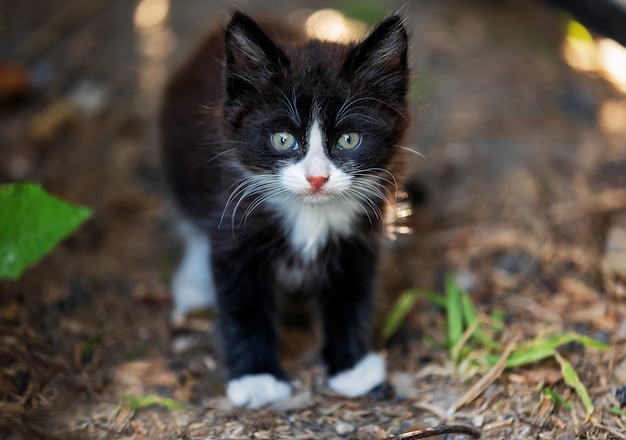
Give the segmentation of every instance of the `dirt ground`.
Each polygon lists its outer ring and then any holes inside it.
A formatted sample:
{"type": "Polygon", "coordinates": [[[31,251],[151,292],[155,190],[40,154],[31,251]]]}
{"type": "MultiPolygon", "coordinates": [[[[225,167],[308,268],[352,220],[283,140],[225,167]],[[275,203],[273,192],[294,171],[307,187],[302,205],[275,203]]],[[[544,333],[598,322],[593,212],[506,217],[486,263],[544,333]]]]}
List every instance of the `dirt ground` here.
{"type": "MultiPolygon", "coordinates": [[[[453,367],[442,343],[444,316],[440,309],[425,301],[417,303],[398,334],[379,348],[387,356],[391,388],[379,395],[350,400],[333,395],[324,385],[324,373],[315,355],[316,338],[302,331],[285,338],[283,356],[296,388],[295,397],[281,406],[255,411],[232,408],[224,398],[224,376],[213,335],[214,315],[197,316],[176,329],[169,324],[170,303],[169,280],[180,253],[158,161],[155,115],[164,79],[212,23],[229,15],[230,1],[172,1],[165,23],[142,22],[135,11],[144,1],[108,0],[0,0],[0,79],[17,78],[0,99],[0,182],[39,181],[51,193],[94,209],[94,217],[16,282],[0,281],[0,439],[172,439],[247,438],[272,439],[391,438],[420,427],[459,424],[476,427],[485,439],[625,439],[626,417],[610,411],[625,403],[626,385],[626,95],[599,70],[591,73],[573,69],[562,55],[567,16],[538,2],[517,0],[417,0],[380,3],[383,11],[403,8],[411,34],[411,62],[414,68],[413,125],[407,146],[423,154],[412,161],[407,193],[389,237],[381,280],[381,317],[401,291],[417,286],[441,292],[446,273],[453,273],[483,314],[504,310],[507,338],[522,340],[553,332],[575,331],[609,344],[608,350],[590,350],[573,343],[561,348],[587,388],[596,410],[588,421],[579,398],[563,381],[553,360],[504,371],[478,398],[454,412],[448,411],[482,374],[453,367]],[[544,383],[570,403],[571,407],[543,397],[544,383]],[[22,84],[20,67],[27,71],[29,81],[22,84]],[[149,398],[171,399],[150,406],[149,398]]],[[[330,5],[321,1],[241,1],[237,3],[250,12],[295,16],[330,5]]]]}

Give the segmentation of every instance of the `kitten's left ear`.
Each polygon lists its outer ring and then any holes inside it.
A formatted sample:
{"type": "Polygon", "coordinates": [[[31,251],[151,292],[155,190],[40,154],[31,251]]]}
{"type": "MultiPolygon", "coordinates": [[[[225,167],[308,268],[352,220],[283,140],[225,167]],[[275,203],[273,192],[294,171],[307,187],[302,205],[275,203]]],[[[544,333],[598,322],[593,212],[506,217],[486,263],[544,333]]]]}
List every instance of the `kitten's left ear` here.
{"type": "Polygon", "coordinates": [[[381,22],[366,39],[351,50],[343,66],[344,72],[347,76],[362,74],[370,80],[376,80],[376,76],[392,73],[399,73],[406,74],[408,69],[407,61],[408,38],[401,16],[394,15],[381,22]]]}
{"type": "Polygon", "coordinates": [[[259,85],[271,78],[282,69],[289,66],[289,60],[280,48],[268,37],[254,20],[242,12],[237,11],[233,16],[226,30],[225,38],[226,56],[226,82],[228,95],[233,99],[240,94],[256,89],[259,85]]]}

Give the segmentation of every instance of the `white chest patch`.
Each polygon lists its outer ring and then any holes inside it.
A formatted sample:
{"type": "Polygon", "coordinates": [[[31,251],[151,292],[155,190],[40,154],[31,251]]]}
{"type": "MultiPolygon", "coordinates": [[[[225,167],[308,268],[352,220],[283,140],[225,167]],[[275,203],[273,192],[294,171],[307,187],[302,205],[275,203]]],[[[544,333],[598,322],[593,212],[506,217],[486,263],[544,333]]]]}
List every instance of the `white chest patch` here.
{"type": "Polygon", "coordinates": [[[349,236],[352,231],[352,223],[357,213],[358,208],[348,201],[344,203],[331,203],[320,205],[310,205],[289,201],[283,204],[283,222],[290,235],[290,241],[295,250],[299,252],[304,262],[309,262],[316,258],[321,248],[325,246],[331,236],[349,236]]]}

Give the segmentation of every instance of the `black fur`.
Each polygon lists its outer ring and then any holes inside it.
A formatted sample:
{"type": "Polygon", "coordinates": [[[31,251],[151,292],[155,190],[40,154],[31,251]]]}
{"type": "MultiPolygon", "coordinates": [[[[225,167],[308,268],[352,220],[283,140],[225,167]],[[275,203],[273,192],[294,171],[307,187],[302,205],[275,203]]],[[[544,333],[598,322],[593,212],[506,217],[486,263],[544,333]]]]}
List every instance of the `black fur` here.
{"type": "MultiPolygon", "coordinates": [[[[296,152],[279,152],[270,145],[270,133],[286,129],[303,141],[316,105],[323,126],[328,155],[335,165],[348,173],[371,168],[384,169],[399,179],[403,169],[398,145],[408,124],[406,96],[408,82],[407,39],[401,20],[395,16],[383,21],[362,44],[343,45],[310,39],[298,29],[273,22],[257,22],[237,11],[228,25],[210,34],[186,65],[173,77],[166,90],[161,118],[164,164],[177,203],[186,216],[209,235],[212,245],[212,267],[218,294],[219,319],[229,379],[257,373],[270,373],[280,379],[287,379],[279,361],[275,316],[277,295],[299,294],[317,299],[325,333],[322,355],[330,375],[352,368],[369,349],[368,327],[382,222],[375,210],[384,210],[386,201],[372,196],[370,206],[365,203],[351,227],[352,234],[333,236],[310,262],[303,258],[300,250],[293,247],[276,210],[266,203],[253,206],[259,195],[228,201],[245,174],[276,173],[284,166],[298,161],[307,153],[306,141],[296,152]],[[278,265],[305,270],[305,283],[296,287],[283,284],[276,275],[278,265]],[[362,146],[352,152],[335,149],[339,135],[347,131],[364,133],[362,146]],[[351,98],[361,100],[346,109],[344,103],[351,98]]],[[[373,170],[392,200],[394,190],[388,174],[373,170]]]]}

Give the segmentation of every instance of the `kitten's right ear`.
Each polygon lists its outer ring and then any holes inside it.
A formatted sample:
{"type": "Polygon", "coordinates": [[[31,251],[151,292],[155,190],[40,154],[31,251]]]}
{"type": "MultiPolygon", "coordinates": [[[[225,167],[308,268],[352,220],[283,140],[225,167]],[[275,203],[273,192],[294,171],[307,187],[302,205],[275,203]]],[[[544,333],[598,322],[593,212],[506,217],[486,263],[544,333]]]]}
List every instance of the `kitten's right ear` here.
{"type": "Polygon", "coordinates": [[[283,52],[263,31],[254,20],[247,15],[238,11],[233,16],[226,30],[225,40],[226,54],[226,83],[228,96],[233,100],[242,94],[257,89],[262,84],[270,79],[284,68],[289,66],[289,60],[283,52]]]}

